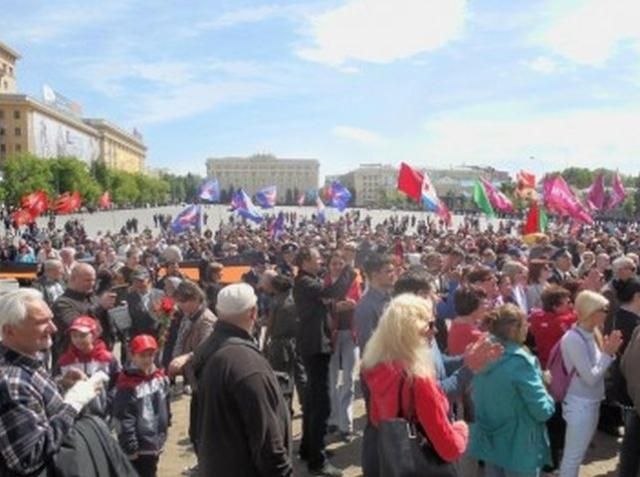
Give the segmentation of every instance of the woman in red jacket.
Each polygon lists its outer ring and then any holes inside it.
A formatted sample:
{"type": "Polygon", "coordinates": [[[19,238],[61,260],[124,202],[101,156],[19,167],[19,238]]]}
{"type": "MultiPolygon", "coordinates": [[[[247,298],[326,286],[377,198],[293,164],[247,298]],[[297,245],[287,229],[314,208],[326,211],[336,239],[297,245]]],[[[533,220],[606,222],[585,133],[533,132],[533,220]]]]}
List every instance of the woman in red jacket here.
{"type": "MultiPolygon", "coordinates": [[[[443,460],[450,462],[460,459],[467,445],[468,431],[466,424],[461,421],[451,423],[449,419],[449,404],[445,395],[438,386],[431,357],[429,341],[425,338],[434,333],[435,319],[431,302],[412,294],[402,294],[397,296],[390,302],[382,316],[376,329],[367,344],[362,361],[363,376],[370,393],[369,408],[369,421],[375,428],[382,421],[397,417],[400,409],[407,410],[412,392],[416,417],[434,449],[443,460]],[[410,385],[405,385],[401,404],[398,398],[403,376],[408,377],[410,385]]],[[[376,469],[377,455],[373,456],[363,455],[363,468],[376,469]]]]}

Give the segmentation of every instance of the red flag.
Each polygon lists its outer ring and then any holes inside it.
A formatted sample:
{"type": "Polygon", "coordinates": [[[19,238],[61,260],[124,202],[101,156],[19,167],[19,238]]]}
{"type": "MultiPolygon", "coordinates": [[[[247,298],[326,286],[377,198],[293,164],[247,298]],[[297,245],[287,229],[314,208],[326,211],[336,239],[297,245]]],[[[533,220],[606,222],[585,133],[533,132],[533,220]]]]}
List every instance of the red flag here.
{"type": "Polygon", "coordinates": [[[538,204],[535,200],[531,204],[526,220],[523,226],[522,234],[525,235],[540,232],[540,212],[538,204]]]}
{"type": "Polygon", "coordinates": [[[22,208],[16,211],[12,214],[12,220],[19,226],[26,225],[32,223],[35,219],[30,210],[22,208]]]}
{"type": "Polygon", "coordinates": [[[604,206],[605,200],[604,178],[604,174],[600,172],[595,179],[589,190],[587,198],[587,206],[592,210],[602,210],[604,206]]]}
{"type": "Polygon", "coordinates": [[[49,205],[48,200],[47,194],[43,191],[37,191],[22,197],[21,202],[22,208],[28,210],[34,218],[42,214],[47,210],[49,205]]]}
{"type": "Polygon", "coordinates": [[[74,192],[72,195],[67,192],[59,197],[56,202],[53,208],[54,211],[60,214],[67,214],[72,213],[76,211],[80,208],[81,204],[81,200],[80,196],[78,192],[74,192]]]}
{"type": "Polygon", "coordinates": [[[397,186],[398,190],[402,191],[410,198],[418,202],[422,201],[422,191],[424,179],[424,175],[419,171],[415,170],[403,162],[400,164],[400,169],[398,177],[397,186]]]}
{"type": "Polygon", "coordinates": [[[612,186],[612,190],[607,205],[607,209],[612,209],[616,207],[623,202],[626,196],[626,192],[620,176],[617,172],[613,179],[612,186]]]}
{"type": "Polygon", "coordinates": [[[516,176],[517,180],[517,185],[519,189],[535,189],[536,183],[535,174],[525,171],[521,170],[516,176]]]}
{"type": "Polygon", "coordinates": [[[102,195],[99,200],[99,207],[103,209],[110,209],[112,205],[109,191],[105,191],[102,195]]]}

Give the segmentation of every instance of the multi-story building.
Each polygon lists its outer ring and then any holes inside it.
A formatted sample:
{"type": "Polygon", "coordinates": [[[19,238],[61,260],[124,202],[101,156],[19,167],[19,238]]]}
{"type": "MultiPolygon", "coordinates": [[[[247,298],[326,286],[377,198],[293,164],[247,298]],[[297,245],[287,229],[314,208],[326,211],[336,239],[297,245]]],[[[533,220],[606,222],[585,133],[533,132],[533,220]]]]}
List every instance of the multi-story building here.
{"type": "Polygon", "coordinates": [[[42,158],[75,157],[90,164],[95,161],[104,161],[109,167],[130,172],[144,172],[144,163],[147,149],[140,134],[136,132],[129,132],[103,119],[83,119],[75,105],[59,95],[48,88],[49,98],[42,101],[26,95],[17,93],[16,72],[16,61],[20,56],[0,42],[0,163],[11,154],[29,153],[42,158]]]}
{"type": "Polygon", "coordinates": [[[19,54],[7,46],[0,42],[0,94],[6,94],[15,93],[17,89],[15,70],[16,63],[20,56],[19,54]]]}
{"type": "Polygon", "coordinates": [[[208,158],[206,164],[208,177],[217,179],[222,190],[227,190],[243,188],[248,194],[252,195],[262,188],[273,185],[277,186],[278,202],[283,203],[288,199],[293,201],[301,194],[318,187],[319,161],[315,159],[290,159],[278,158],[269,154],[257,154],[249,157],[232,157],[208,158]]]}
{"type": "Polygon", "coordinates": [[[103,119],[84,119],[84,122],[94,128],[99,133],[100,141],[100,158],[108,167],[129,172],[145,172],[144,163],[147,149],[140,134],[135,131],[133,132],[126,131],[119,127],[103,119]]]}
{"type": "Polygon", "coordinates": [[[390,165],[376,164],[362,164],[352,172],[353,178],[353,187],[355,191],[356,206],[367,206],[379,204],[383,202],[383,197],[387,192],[396,188],[397,183],[398,169],[390,165]]]}

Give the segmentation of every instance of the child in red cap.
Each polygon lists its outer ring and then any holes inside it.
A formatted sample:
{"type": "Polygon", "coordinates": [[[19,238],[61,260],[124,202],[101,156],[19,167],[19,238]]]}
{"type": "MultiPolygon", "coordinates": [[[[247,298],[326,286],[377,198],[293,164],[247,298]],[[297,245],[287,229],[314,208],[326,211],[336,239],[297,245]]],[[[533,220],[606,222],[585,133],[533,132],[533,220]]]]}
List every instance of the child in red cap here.
{"type": "Polygon", "coordinates": [[[58,360],[56,367],[63,377],[71,370],[80,371],[88,377],[94,376],[97,372],[103,372],[109,379],[104,390],[87,406],[87,411],[108,420],[117,377],[120,372],[120,366],[117,360],[99,337],[99,326],[96,320],[88,316],[80,316],[73,321],[67,331],[70,338],[70,343],[68,347],[58,360]]]}
{"type": "Polygon", "coordinates": [[[140,477],[155,477],[157,472],[157,464],[165,443],[170,420],[169,397],[169,382],[163,371],[155,367],[155,362],[158,345],[154,337],[142,334],[135,337],[130,341],[131,366],[125,369],[118,378],[114,403],[114,417],[120,445],[129,458],[140,477]]]}

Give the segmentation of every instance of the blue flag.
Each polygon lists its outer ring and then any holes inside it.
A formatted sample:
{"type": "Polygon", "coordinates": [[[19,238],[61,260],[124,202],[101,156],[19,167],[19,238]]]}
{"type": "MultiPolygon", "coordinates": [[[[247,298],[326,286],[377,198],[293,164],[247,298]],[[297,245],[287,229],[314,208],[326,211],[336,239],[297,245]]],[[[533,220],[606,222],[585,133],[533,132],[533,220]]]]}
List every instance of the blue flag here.
{"type": "Polygon", "coordinates": [[[202,205],[189,205],[178,214],[174,219],[171,225],[172,231],[177,234],[189,230],[190,228],[194,228],[199,231],[201,230],[202,218],[202,205]]]}
{"type": "Polygon", "coordinates": [[[246,219],[257,223],[261,222],[263,218],[259,210],[258,210],[244,190],[241,189],[233,195],[231,203],[233,210],[246,219]]]}
{"type": "Polygon", "coordinates": [[[270,230],[270,234],[271,240],[276,240],[281,234],[284,230],[285,222],[285,217],[283,212],[280,212],[276,219],[272,222],[270,230]]]}
{"type": "Polygon", "coordinates": [[[352,197],[352,195],[349,190],[345,187],[338,181],[333,181],[330,188],[331,205],[336,208],[341,212],[342,212],[346,209],[348,204],[352,197]]]}
{"type": "Polygon", "coordinates": [[[263,208],[270,208],[274,207],[276,203],[277,193],[277,189],[275,185],[273,185],[264,188],[257,192],[255,198],[257,205],[263,208]]]}
{"type": "Polygon", "coordinates": [[[199,194],[199,198],[206,201],[211,202],[219,202],[220,198],[220,189],[219,184],[217,179],[213,179],[203,183],[200,188],[199,194]]]}

